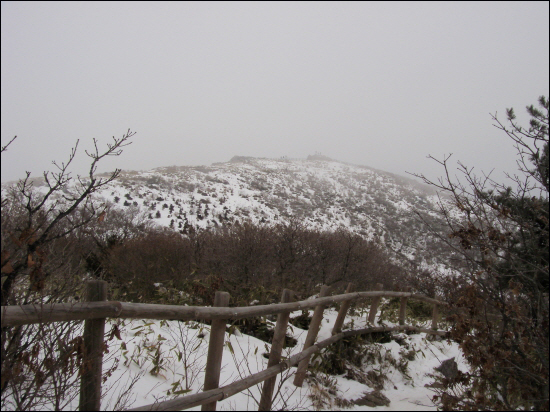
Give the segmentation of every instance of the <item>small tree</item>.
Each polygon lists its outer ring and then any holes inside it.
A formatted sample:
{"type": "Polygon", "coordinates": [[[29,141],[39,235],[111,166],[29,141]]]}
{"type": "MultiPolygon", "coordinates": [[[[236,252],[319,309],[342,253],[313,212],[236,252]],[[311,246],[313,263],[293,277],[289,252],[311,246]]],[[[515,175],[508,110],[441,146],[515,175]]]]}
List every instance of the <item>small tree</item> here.
{"type": "MultiPolygon", "coordinates": [[[[2,305],[6,305],[12,296],[15,281],[24,277],[28,279],[27,290],[42,290],[45,279],[40,269],[43,258],[43,247],[55,240],[65,237],[90,223],[94,218],[103,219],[98,213],[96,204],[90,195],[117,178],[121,170],[117,169],[105,179],[96,177],[97,163],[106,156],[119,156],[122,152],[122,148],[132,143],[127,140],[135,134],[129,130],[124,136],[118,139],[113,136],[113,144],[107,144],[107,150],[100,152],[94,137],[94,151],[84,151],[92,159],[87,179],[77,175],[77,182],[72,185],[73,179],[70,175],[69,167],[75,156],[79,141],[71,151],[68,161],[60,165],[54,160],[53,164],[57,167],[58,172],[44,172],[43,177],[47,187],[46,194],[41,194],[34,190],[33,183],[30,178],[30,172],[26,172],[26,177],[18,182],[12,194],[13,198],[23,202],[23,219],[16,225],[11,225],[5,231],[3,220],[2,231],[2,277],[1,300],[2,305]]],[[[7,199],[2,199],[2,207],[7,203],[7,199]]],[[[25,300],[17,304],[30,303],[25,300]]],[[[1,149],[6,151],[7,146],[1,149]]]]}
{"type": "Polygon", "coordinates": [[[539,100],[540,109],[531,105],[526,108],[531,117],[529,129],[525,129],[517,124],[513,109],[507,109],[508,126],[503,124],[493,114],[494,126],[503,131],[513,140],[518,154],[519,175],[508,176],[512,183],[511,187],[497,183],[487,174],[481,178],[459,162],[459,168],[466,183],[451,179],[449,171],[449,155],[439,162],[445,170],[445,177],[433,183],[422,175],[415,175],[449,196],[448,200],[441,198],[439,210],[448,223],[448,237],[440,235],[454,250],[460,258],[456,276],[447,290],[449,303],[455,312],[449,319],[454,322],[450,336],[458,341],[471,367],[471,372],[459,375],[454,381],[446,381],[446,389],[439,394],[445,410],[454,409],[477,410],[525,409],[548,410],[548,310],[549,185],[548,176],[548,101],[543,95],[539,100]]]}
{"type": "MultiPolygon", "coordinates": [[[[58,171],[43,173],[45,190],[37,191],[28,171],[24,178],[2,195],[1,230],[1,305],[44,304],[58,302],[74,302],[78,297],[82,283],[82,271],[83,263],[75,248],[76,240],[81,239],[90,225],[104,221],[106,211],[93,199],[92,194],[118,177],[120,168],[103,178],[96,176],[97,163],[107,156],[120,156],[123,147],[132,143],[128,140],[135,134],[129,130],[120,138],[116,138],[101,152],[98,147],[98,141],[94,139],[94,150],[85,152],[91,160],[88,176],[72,179],[69,169],[77,151],[78,141],[71,151],[67,163],[53,162],[58,171]]],[[[81,340],[77,323],[72,321],[59,327],[52,324],[27,325],[14,327],[2,327],[1,376],[1,395],[3,408],[22,410],[36,409],[45,406],[60,409],[66,406],[77,393],[78,385],[74,385],[75,376],[82,359],[81,340]]],[[[0,150],[6,151],[15,138],[0,150]]]]}

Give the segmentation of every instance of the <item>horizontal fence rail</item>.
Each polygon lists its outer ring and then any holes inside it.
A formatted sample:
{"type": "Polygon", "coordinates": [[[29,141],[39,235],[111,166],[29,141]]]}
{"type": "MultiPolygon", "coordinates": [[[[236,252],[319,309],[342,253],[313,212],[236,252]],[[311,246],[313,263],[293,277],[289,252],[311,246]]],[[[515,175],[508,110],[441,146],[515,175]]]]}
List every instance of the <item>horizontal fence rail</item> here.
{"type": "Polygon", "coordinates": [[[113,301],[98,302],[64,303],[37,305],[2,306],[1,317],[1,326],[14,326],[27,324],[66,321],[98,319],[110,317],[117,318],[169,320],[193,320],[238,319],[314,308],[319,305],[328,305],[345,301],[354,301],[366,298],[379,297],[406,297],[437,305],[448,306],[445,302],[422,295],[408,292],[376,291],[369,292],[357,292],[288,303],[242,307],[206,307],[132,303],[113,301]]]}
{"type": "Polygon", "coordinates": [[[353,292],[353,284],[349,284],[345,294],[328,296],[328,287],[322,286],[320,297],[291,303],[292,292],[284,289],[281,303],[246,307],[228,307],[229,297],[228,292],[217,292],[214,307],[208,307],[132,303],[113,301],[103,301],[105,294],[95,296],[92,291],[107,287],[104,281],[88,281],[88,302],[9,306],[2,306],[1,317],[1,327],[15,327],[28,324],[85,320],[85,332],[84,339],[89,355],[97,365],[95,371],[82,376],[82,388],[80,396],[80,410],[99,410],[101,393],[101,367],[105,318],[151,319],[162,320],[212,320],[204,388],[203,392],[136,408],[130,411],[155,410],[180,410],[202,405],[202,410],[216,410],[216,403],[264,381],[259,410],[271,410],[274,376],[293,366],[300,365],[293,384],[301,387],[311,355],[346,337],[378,332],[407,331],[444,336],[448,332],[437,330],[440,306],[448,306],[445,302],[422,295],[409,292],[383,291],[383,284],[377,284],[374,291],[364,292],[353,292]],[[270,352],[268,367],[264,370],[220,388],[218,387],[226,324],[230,320],[274,314],[278,316],[270,352]],[[291,311],[315,309],[314,318],[302,351],[281,362],[281,354],[291,311]],[[404,324],[406,303],[410,298],[433,304],[431,329],[421,328],[404,324]],[[372,299],[367,320],[367,327],[363,329],[340,331],[351,302],[367,298],[372,299]],[[399,326],[375,326],[377,308],[382,297],[400,297],[399,326]],[[325,307],[340,302],[340,309],[330,338],[315,343],[325,307]]]}

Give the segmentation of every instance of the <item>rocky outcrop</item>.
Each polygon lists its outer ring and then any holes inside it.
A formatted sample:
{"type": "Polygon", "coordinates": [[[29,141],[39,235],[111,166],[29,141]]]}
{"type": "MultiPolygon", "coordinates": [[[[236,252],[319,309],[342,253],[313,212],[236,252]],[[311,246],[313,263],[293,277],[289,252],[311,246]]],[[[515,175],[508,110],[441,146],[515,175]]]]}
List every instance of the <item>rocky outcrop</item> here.
{"type": "Polygon", "coordinates": [[[353,402],[355,405],[372,407],[383,406],[387,406],[390,404],[390,400],[379,390],[375,390],[375,391],[364,393],[364,396],[362,398],[358,399],[353,402]]]}
{"type": "Polygon", "coordinates": [[[443,361],[439,367],[435,368],[435,370],[439,372],[446,378],[450,380],[454,379],[457,375],[458,373],[458,369],[457,364],[454,357],[451,358],[444,361],[443,361]]]}

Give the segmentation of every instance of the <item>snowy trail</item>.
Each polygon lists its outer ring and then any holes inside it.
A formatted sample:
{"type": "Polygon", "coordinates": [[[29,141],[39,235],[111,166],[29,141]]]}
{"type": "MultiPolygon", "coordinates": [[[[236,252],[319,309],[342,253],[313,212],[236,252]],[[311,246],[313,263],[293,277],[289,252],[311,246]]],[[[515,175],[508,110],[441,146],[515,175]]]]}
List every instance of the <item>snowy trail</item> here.
{"type": "MultiPolygon", "coordinates": [[[[120,379],[119,384],[142,372],[141,377],[132,390],[132,408],[155,402],[179,390],[191,389],[191,393],[196,393],[202,385],[209,337],[209,327],[195,322],[184,323],[173,321],[133,321],[126,324],[122,333],[122,341],[112,341],[110,355],[104,370],[117,358],[120,362],[119,367],[104,385],[105,389],[120,379]],[[154,365],[154,356],[158,347],[165,358],[160,370],[155,377],[150,372],[154,365]],[[188,365],[187,372],[183,365],[186,361],[188,365]],[[181,352],[182,360],[177,358],[181,352]]],[[[415,359],[408,362],[407,377],[390,365],[377,363],[363,366],[365,370],[382,370],[387,377],[382,391],[390,400],[390,406],[367,407],[355,405],[344,410],[379,410],[383,411],[412,410],[437,410],[430,400],[434,393],[424,385],[434,382],[428,375],[445,360],[454,356],[460,369],[468,370],[457,345],[428,340],[425,334],[406,335],[407,348],[417,351],[415,359]]],[[[269,344],[250,336],[238,333],[226,334],[220,382],[220,387],[266,368],[269,344]]],[[[307,381],[301,389],[293,386],[291,376],[282,384],[281,393],[274,402],[273,409],[301,409],[314,410],[310,396],[315,390],[307,381]]],[[[218,403],[218,410],[256,410],[260,394],[260,386],[256,386],[218,403]]],[[[337,397],[351,401],[361,398],[364,392],[371,392],[373,388],[353,380],[347,379],[343,375],[330,377],[335,384],[337,397]]],[[[318,340],[329,338],[337,313],[334,309],[326,309],[318,340]]],[[[308,331],[293,326],[289,333],[298,340],[297,346],[285,350],[282,356],[290,356],[301,351],[308,331]]],[[[393,341],[379,345],[383,357],[399,359],[404,349],[398,342],[393,341]]],[[[117,391],[111,391],[102,402],[102,408],[114,406],[117,391]]],[[[365,325],[364,317],[347,317],[348,322],[353,319],[355,329],[365,325]]],[[[334,398],[326,401],[326,409],[335,409],[334,398]]],[[[284,377],[294,373],[297,368],[291,368],[284,377]]],[[[189,410],[201,410],[199,406],[189,410]]],[[[299,316],[300,311],[292,313],[299,316]]],[[[278,377],[276,387],[280,381],[278,377]]]]}

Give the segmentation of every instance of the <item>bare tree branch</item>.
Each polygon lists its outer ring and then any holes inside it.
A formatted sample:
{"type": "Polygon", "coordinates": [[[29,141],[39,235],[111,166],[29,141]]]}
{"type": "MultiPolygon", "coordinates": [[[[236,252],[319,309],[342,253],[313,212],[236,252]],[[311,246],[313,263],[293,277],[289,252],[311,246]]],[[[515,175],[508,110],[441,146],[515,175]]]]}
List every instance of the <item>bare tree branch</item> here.
{"type": "Polygon", "coordinates": [[[1,149],[0,153],[3,153],[1,152],[7,151],[7,149],[12,142],[18,137],[16,136],[14,136],[6,145],[1,147],[1,149]]]}

